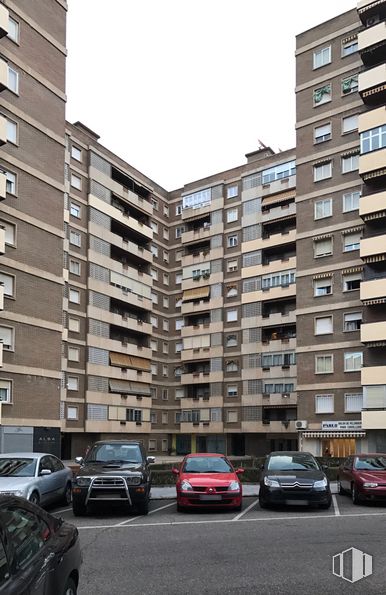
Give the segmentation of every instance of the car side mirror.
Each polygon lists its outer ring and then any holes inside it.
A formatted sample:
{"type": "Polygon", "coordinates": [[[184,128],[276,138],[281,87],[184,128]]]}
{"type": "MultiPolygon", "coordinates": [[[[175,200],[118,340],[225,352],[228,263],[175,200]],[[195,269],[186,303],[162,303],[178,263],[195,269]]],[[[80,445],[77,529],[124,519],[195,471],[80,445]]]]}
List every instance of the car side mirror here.
{"type": "Polygon", "coordinates": [[[174,467],[172,469],[172,473],[177,476],[179,475],[179,469],[174,467]]]}
{"type": "Polygon", "coordinates": [[[261,464],[260,467],[261,470],[264,470],[264,464],[261,464]]]}
{"type": "Polygon", "coordinates": [[[322,466],[322,470],[325,471],[327,471],[329,469],[328,465],[323,464],[322,466]]]}
{"type": "Polygon", "coordinates": [[[147,459],[146,458],[148,464],[154,464],[155,462],[155,457],[153,456],[148,456],[147,459]]]}
{"type": "Polygon", "coordinates": [[[84,461],[83,457],[76,457],[75,459],[75,463],[81,465],[82,465],[84,461]]]}
{"type": "Polygon", "coordinates": [[[46,476],[51,475],[52,471],[48,469],[43,469],[41,470],[39,475],[42,476],[46,476]]]}
{"type": "Polygon", "coordinates": [[[239,468],[235,470],[235,473],[238,475],[242,474],[243,472],[244,474],[244,468],[239,468]]]}

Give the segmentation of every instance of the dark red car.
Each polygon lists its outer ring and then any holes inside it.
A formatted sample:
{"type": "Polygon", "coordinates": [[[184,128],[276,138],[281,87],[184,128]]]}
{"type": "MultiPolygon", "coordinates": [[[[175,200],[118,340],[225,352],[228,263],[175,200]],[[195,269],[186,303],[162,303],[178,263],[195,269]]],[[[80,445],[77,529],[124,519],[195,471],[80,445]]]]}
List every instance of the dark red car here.
{"type": "Polygon", "coordinates": [[[376,454],[355,454],[348,457],[339,468],[338,477],[338,485],[339,493],[350,493],[354,504],[358,504],[366,500],[386,500],[386,454],[380,453],[376,454]]]}
{"type": "Polygon", "coordinates": [[[241,511],[242,503],[242,486],[238,477],[245,470],[241,469],[235,469],[224,455],[218,454],[204,454],[190,454],[185,457],[179,468],[173,468],[173,472],[177,477],[176,487],[177,493],[177,511],[192,507],[228,507],[241,511]]]}

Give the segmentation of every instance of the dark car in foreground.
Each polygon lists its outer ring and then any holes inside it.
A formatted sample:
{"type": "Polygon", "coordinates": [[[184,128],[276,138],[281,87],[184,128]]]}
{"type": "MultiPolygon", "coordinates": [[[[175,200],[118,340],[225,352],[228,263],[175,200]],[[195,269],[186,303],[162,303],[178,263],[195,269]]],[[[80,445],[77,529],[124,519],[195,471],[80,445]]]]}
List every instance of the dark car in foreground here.
{"type": "Polygon", "coordinates": [[[312,454],[305,452],[290,451],[286,452],[271,452],[267,457],[263,466],[260,479],[259,503],[262,508],[266,508],[272,505],[314,505],[327,510],[331,505],[332,499],[329,482],[323,470],[312,454]]]}
{"type": "Polygon", "coordinates": [[[75,595],[77,592],[81,562],[81,554],[77,528],[49,514],[39,507],[19,497],[0,495],[0,595],[75,595]]]}
{"type": "Polygon", "coordinates": [[[339,468],[338,475],[338,489],[341,494],[345,493],[350,494],[354,504],[359,504],[365,501],[372,501],[381,500],[386,501],[386,454],[382,453],[374,454],[355,454],[348,457],[339,468]]]}
{"type": "Polygon", "coordinates": [[[86,514],[89,505],[97,503],[106,506],[110,506],[114,503],[126,504],[130,508],[135,507],[139,513],[144,515],[148,513],[151,485],[151,478],[149,463],[154,463],[154,457],[147,457],[141,442],[137,441],[113,440],[96,442],[91,448],[85,458],[78,458],[74,461],[80,464],[80,468],[73,481],[72,498],[73,512],[75,516],[81,516],[86,514]]]}
{"type": "Polygon", "coordinates": [[[197,507],[228,507],[241,511],[242,503],[242,486],[238,477],[244,470],[240,468],[235,470],[230,462],[223,454],[189,454],[183,460],[179,468],[173,468],[173,472],[177,477],[176,485],[177,497],[177,510],[181,511],[188,508],[197,507]]]}

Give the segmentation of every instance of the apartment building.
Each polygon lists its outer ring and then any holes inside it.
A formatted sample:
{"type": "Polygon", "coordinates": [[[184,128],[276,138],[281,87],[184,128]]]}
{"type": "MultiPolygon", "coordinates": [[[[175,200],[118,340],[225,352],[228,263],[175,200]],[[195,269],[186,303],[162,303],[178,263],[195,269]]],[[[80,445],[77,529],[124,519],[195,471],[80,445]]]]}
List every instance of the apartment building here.
{"type": "Polygon", "coordinates": [[[81,122],[65,122],[65,39],[66,3],[62,0],[38,0],[0,1],[0,228],[0,450],[48,449],[67,458],[82,454],[95,439],[138,437],[152,453],[220,452],[261,455],[271,450],[300,449],[343,456],[356,450],[385,450],[385,390],[386,214],[385,2],[360,0],[358,7],[297,36],[296,149],[276,153],[262,144],[241,165],[169,191],[101,145],[98,135],[81,122]]]}
{"type": "Polygon", "coordinates": [[[0,369],[0,450],[41,450],[60,453],[61,422],[59,413],[60,404],[63,280],[63,185],[65,112],[66,4],[63,0],[51,1],[49,11],[45,0],[0,2],[0,199],[0,305],[0,349],[2,365],[0,369]]]}

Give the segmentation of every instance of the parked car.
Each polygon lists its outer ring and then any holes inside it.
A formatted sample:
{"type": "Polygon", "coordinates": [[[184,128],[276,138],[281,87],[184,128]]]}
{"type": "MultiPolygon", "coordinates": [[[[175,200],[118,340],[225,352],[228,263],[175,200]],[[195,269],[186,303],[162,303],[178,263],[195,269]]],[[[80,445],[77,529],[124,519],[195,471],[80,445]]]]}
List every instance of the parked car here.
{"type": "Polygon", "coordinates": [[[31,594],[40,595],[76,595],[78,586],[81,561],[81,554],[77,528],[49,514],[39,507],[22,498],[6,495],[0,495],[0,595],[27,595],[31,594]]]}
{"type": "Polygon", "coordinates": [[[242,486],[238,477],[244,470],[240,468],[235,470],[230,462],[223,454],[207,454],[189,454],[183,460],[179,468],[172,468],[173,473],[177,476],[176,488],[177,496],[177,510],[181,511],[187,508],[208,506],[212,507],[229,507],[241,511],[242,503],[242,486]]]}
{"type": "Polygon", "coordinates": [[[85,458],[79,457],[74,460],[81,466],[73,481],[72,500],[73,512],[75,516],[87,515],[88,505],[94,503],[109,505],[114,502],[125,504],[131,507],[135,507],[140,514],[144,515],[148,513],[151,485],[151,477],[149,464],[155,462],[154,457],[147,457],[142,443],[138,441],[118,440],[96,442],[88,452],[85,458]]]}
{"type": "Polygon", "coordinates": [[[338,489],[340,494],[350,493],[354,504],[358,504],[366,500],[386,500],[386,454],[355,454],[348,457],[339,468],[338,475],[338,489]]]}
{"type": "Polygon", "coordinates": [[[287,452],[273,452],[268,455],[262,468],[260,483],[259,501],[261,508],[266,508],[271,505],[316,505],[327,510],[331,505],[332,499],[329,482],[322,468],[312,454],[305,452],[289,451],[287,452]]]}
{"type": "Polygon", "coordinates": [[[31,502],[44,506],[55,502],[69,504],[71,500],[72,471],[67,467],[54,455],[43,453],[20,453],[0,454],[0,493],[10,494],[26,498],[31,502]]]}

